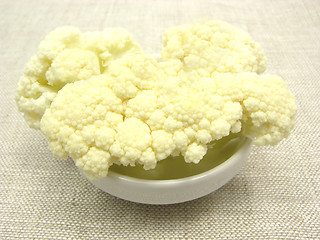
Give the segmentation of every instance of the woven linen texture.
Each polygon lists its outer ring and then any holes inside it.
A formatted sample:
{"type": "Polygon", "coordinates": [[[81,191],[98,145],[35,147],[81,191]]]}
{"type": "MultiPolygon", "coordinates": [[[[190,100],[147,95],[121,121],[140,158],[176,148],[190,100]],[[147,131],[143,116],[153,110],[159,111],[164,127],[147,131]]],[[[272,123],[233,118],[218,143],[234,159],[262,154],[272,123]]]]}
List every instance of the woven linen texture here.
{"type": "Polygon", "coordinates": [[[138,1],[114,0],[105,1],[75,0],[66,1],[0,0],[0,212],[0,239],[225,239],[320,239],[320,125],[320,1],[251,0],[211,1],[198,0],[138,1]],[[299,111],[296,122],[296,126],[289,139],[285,140],[275,147],[254,147],[246,164],[235,178],[216,192],[197,200],[176,205],[160,206],[137,204],[115,198],[95,188],[80,175],[72,161],[54,159],[48,149],[46,141],[40,132],[28,128],[14,102],[15,89],[25,64],[35,52],[40,41],[50,31],[59,26],[66,25],[77,25],[82,31],[101,30],[107,27],[123,27],[130,31],[148,53],[158,53],[161,48],[161,36],[166,28],[180,24],[197,22],[212,19],[226,20],[250,33],[254,39],[260,43],[268,58],[267,72],[280,75],[285,79],[296,98],[299,111]]]}

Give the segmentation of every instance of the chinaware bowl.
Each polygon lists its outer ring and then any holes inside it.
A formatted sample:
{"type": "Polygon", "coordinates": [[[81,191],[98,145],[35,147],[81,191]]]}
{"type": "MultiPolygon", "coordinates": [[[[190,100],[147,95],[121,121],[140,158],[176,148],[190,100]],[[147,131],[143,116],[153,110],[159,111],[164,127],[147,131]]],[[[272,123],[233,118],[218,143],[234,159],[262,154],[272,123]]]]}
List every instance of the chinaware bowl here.
{"type": "Polygon", "coordinates": [[[172,204],[184,202],[199,198],[211,193],[225,184],[236,175],[247,158],[249,154],[252,143],[250,139],[246,138],[237,149],[237,151],[230,157],[220,164],[199,174],[187,177],[165,180],[159,180],[138,178],[129,176],[115,172],[109,171],[108,176],[104,178],[94,180],[87,178],[93,185],[105,192],[122,199],[134,202],[148,204],[172,204]]]}

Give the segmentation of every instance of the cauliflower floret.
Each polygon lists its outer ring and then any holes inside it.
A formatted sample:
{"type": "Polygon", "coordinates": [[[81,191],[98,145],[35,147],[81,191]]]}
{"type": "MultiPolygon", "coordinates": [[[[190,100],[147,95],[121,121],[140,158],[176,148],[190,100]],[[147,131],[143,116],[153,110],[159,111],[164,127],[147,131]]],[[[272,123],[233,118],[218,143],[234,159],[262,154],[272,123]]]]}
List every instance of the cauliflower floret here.
{"type": "Polygon", "coordinates": [[[46,73],[46,78],[49,85],[53,85],[58,84],[60,81],[62,85],[73,82],[90,78],[91,76],[100,74],[100,64],[99,59],[96,54],[90,51],[77,49],[68,49],[61,51],[53,61],[51,65],[46,73]]]}
{"type": "Polygon", "coordinates": [[[126,111],[126,116],[129,117],[133,116],[142,120],[148,119],[157,108],[157,98],[152,90],[145,90],[135,97],[135,98],[131,99],[127,102],[126,111]]]}
{"type": "Polygon", "coordinates": [[[159,77],[160,72],[157,66],[157,63],[152,59],[146,56],[138,54],[128,54],[121,58],[110,63],[106,72],[107,75],[110,76],[109,80],[110,86],[117,96],[124,100],[127,100],[133,98],[137,95],[140,90],[149,90],[153,88],[159,77]]]}
{"type": "Polygon", "coordinates": [[[98,56],[101,61],[101,66],[105,69],[107,69],[108,65],[115,60],[120,58],[128,53],[141,54],[142,50],[140,46],[135,42],[133,38],[126,30],[118,28],[112,28],[110,29],[106,29],[101,32],[89,32],[82,34],[80,41],[80,46],[84,49],[89,50],[93,52],[98,55],[98,56]]]}
{"type": "Polygon", "coordinates": [[[136,96],[128,100],[122,100],[110,87],[111,77],[107,75],[102,75],[67,85],[59,93],[41,120],[41,130],[53,144],[50,145],[51,151],[57,156],[71,156],[76,162],[78,166],[85,166],[84,172],[92,177],[104,176],[107,170],[104,166],[110,166],[114,163],[128,165],[142,164],[146,170],[156,167],[156,162],[164,159],[171,155],[182,154],[187,162],[198,163],[206,153],[208,144],[214,140],[227,136],[232,132],[239,132],[241,128],[241,122],[246,126],[244,134],[256,139],[257,144],[272,144],[277,142],[288,133],[293,125],[293,119],[295,112],[295,105],[291,95],[284,84],[281,78],[269,75],[260,76],[255,73],[248,73],[239,75],[221,74],[212,79],[212,86],[208,86],[205,92],[199,92],[193,82],[188,86],[181,87],[180,92],[184,90],[184,94],[173,96],[164,92],[157,98],[157,89],[151,90],[139,90],[136,96]],[[103,156],[100,161],[107,161],[101,169],[94,164],[85,161],[91,161],[92,157],[85,157],[93,146],[95,151],[106,151],[111,156],[105,157],[99,153],[96,157],[103,156]],[[234,91],[224,87],[217,92],[216,86],[223,82],[227,85],[235,82],[239,83],[234,91]],[[170,104],[166,105],[160,104],[161,97],[169,100],[170,104]]]}
{"type": "Polygon", "coordinates": [[[26,122],[33,128],[39,129],[42,116],[49,107],[56,94],[65,84],[87,79],[95,75],[99,75],[108,71],[107,63],[123,57],[127,54],[142,54],[140,46],[134,41],[132,37],[127,31],[118,29],[109,29],[102,32],[92,32],[81,34],[78,28],[72,27],[62,27],[56,29],[47,35],[47,37],[41,42],[36,55],[31,58],[25,69],[24,74],[20,79],[15,98],[20,111],[23,112],[26,122]]]}
{"type": "Polygon", "coordinates": [[[172,153],[175,148],[175,146],[173,142],[173,138],[172,134],[167,132],[163,130],[155,130],[157,131],[152,131],[151,136],[152,134],[152,149],[154,150],[157,160],[162,160],[166,158],[172,153]]]}
{"type": "Polygon", "coordinates": [[[40,43],[37,54],[41,62],[45,61],[50,63],[56,58],[59,53],[66,49],[76,47],[79,43],[81,33],[80,32],[78,28],[70,26],[64,26],[66,27],[61,27],[54,30],[47,35],[44,40],[40,43]]]}
{"type": "Polygon", "coordinates": [[[264,145],[269,144],[274,145],[281,141],[284,138],[288,136],[294,125],[294,120],[297,109],[294,97],[289,91],[284,81],[281,77],[267,74],[259,76],[259,75],[251,73],[241,73],[237,76],[242,80],[242,89],[244,96],[243,105],[245,132],[247,135],[254,138],[254,143],[258,145],[264,145]]]}
{"type": "Polygon", "coordinates": [[[189,145],[186,152],[184,154],[185,161],[188,163],[192,162],[197,164],[203,157],[206,154],[207,150],[207,146],[205,145],[199,145],[195,143],[193,143],[189,145]]]}
{"type": "Polygon", "coordinates": [[[204,23],[184,25],[168,29],[165,33],[163,39],[164,43],[164,47],[162,51],[162,56],[164,60],[178,59],[183,63],[185,71],[197,71],[199,75],[209,77],[215,72],[219,72],[223,73],[230,72],[235,73],[249,71],[260,73],[264,72],[265,68],[265,57],[259,45],[251,39],[249,35],[243,31],[223,22],[217,21],[213,21],[204,23]]]}

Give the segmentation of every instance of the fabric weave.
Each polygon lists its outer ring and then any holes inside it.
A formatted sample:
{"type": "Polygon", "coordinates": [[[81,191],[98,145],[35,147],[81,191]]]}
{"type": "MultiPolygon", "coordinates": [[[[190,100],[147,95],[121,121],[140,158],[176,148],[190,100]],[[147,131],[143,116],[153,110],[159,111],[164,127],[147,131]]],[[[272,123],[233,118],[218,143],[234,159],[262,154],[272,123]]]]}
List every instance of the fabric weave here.
{"type": "Polygon", "coordinates": [[[90,0],[45,1],[1,0],[0,5],[0,217],[0,239],[249,239],[320,239],[320,103],[320,2],[316,0],[294,1],[277,0],[267,1],[246,0],[242,1],[171,0],[166,1],[90,0]],[[53,158],[47,147],[46,141],[40,132],[28,128],[14,102],[14,95],[18,80],[27,61],[35,53],[39,43],[45,35],[56,27],[64,25],[76,25],[83,31],[101,30],[107,27],[123,27],[130,31],[148,53],[159,53],[161,49],[161,36],[166,28],[180,24],[197,22],[211,19],[224,20],[245,30],[261,45],[268,59],[267,72],[280,75],[285,79],[297,100],[298,112],[295,128],[290,137],[274,147],[254,147],[246,164],[238,175],[222,188],[203,198],[186,203],[163,206],[137,204],[118,199],[97,189],[81,176],[72,162],[53,158]]]}

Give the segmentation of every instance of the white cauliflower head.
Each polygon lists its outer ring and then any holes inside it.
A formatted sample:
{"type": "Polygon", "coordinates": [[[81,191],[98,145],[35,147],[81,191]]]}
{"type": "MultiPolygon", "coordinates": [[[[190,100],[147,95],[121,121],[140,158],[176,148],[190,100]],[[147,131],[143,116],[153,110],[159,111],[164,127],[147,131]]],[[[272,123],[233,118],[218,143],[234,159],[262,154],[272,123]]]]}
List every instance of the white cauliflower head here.
{"type": "MultiPolygon", "coordinates": [[[[145,55],[131,37],[122,31],[105,31],[105,33],[89,33],[80,35],[75,41],[56,54],[48,47],[45,51],[48,64],[39,76],[27,74],[20,80],[17,100],[20,107],[29,121],[38,123],[30,126],[38,127],[39,121],[41,130],[49,141],[49,147],[55,156],[63,158],[70,156],[87,175],[94,178],[105,177],[111,164],[131,165],[140,164],[146,169],[153,169],[158,162],[170,156],[183,155],[186,162],[198,163],[206,153],[208,144],[231,134],[241,132],[254,140],[256,144],[275,144],[288,135],[293,126],[296,109],[295,101],[282,78],[274,75],[259,75],[265,68],[264,55],[256,43],[246,34],[225,23],[213,22],[203,24],[187,25],[171,29],[166,33],[164,47],[162,53],[164,61],[159,62],[145,55]],[[38,98],[43,99],[37,103],[30,101],[38,98]],[[37,87],[33,87],[30,79],[37,83],[37,87]],[[38,88],[37,94],[32,93],[38,88]]],[[[57,49],[62,49],[61,45],[51,43],[57,49]]],[[[40,69],[44,68],[43,64],[33,64],[40,69]]]]}

